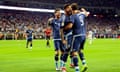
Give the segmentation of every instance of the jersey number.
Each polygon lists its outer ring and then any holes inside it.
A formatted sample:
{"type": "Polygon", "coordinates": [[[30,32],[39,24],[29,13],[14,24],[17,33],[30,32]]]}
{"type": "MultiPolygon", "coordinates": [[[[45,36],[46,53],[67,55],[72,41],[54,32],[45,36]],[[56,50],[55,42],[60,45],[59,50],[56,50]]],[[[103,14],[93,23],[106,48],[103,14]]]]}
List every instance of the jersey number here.
{"type": "Polygon", "coordinates": [[[84,26],[84,22],[82,17],[79,15],[79,19],[81,23],[81,26],[84,26]]]}

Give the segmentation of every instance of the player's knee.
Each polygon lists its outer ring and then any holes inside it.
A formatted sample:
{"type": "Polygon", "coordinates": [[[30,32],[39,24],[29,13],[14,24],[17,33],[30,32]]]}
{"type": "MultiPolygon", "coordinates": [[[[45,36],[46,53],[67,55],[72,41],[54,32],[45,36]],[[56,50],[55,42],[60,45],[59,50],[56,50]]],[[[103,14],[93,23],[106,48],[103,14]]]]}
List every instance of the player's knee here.
{"type": "Polygon", "coordinates": [[[61,51],[61,55],[62,55],[66,52],[63,51],[61,51]]]}
{"type": "Polygon", "coordinates": [[[77,56],[78,54],[78,52],[72,52],[72,56],[77,56]]]}
{"type": "Polygon", "coordinates": [[[58,55],[59,57],[59,51],[55,51],[55,55],[58,55]]]}

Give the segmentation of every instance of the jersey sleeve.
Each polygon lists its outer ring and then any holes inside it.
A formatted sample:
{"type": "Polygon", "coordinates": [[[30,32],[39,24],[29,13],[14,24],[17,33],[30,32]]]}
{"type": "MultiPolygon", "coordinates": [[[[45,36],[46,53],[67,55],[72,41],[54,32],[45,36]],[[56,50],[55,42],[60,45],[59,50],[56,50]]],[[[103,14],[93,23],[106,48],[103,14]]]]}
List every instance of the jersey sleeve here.
{"type": "Polygon", "coordinates": [[[74,16],[75,15],[71,15],[70,17],[70,21],[69,22],[73,24],[74,24],[75,21],[74,16]]]}

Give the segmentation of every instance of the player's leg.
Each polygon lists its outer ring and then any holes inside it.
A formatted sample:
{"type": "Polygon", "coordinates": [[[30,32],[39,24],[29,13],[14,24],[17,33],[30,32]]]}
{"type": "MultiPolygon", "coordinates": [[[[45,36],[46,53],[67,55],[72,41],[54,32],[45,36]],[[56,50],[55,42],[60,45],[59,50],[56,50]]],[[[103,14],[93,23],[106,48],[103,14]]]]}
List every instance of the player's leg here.
{"type": "Polygon", "coordinates": [[[71,49],[73,36],[71,35],[69,35],[68,38],[68,46],[67,47],[69,48],[70,60],[70,67],[73,68],[74,68],[73,60],[72,56],[73,58],[72,54],[71,49]]]}
{"type": "Polygon", "coordinates": [[[79,53],[80,60],[82,61],[83,69],[82,67],[82,72],[85,72],[87,70],[87,66],[84,54],[83,49],[84,51],[84,46],[86,38],[84,37],[86,36],[82,36],[81,39],[81,43],[79,53]]]}
{"type": "Polygon", "coordinates": [[[55,50],[55,54],[54,58],[55,60],[55,64],[56,70],[59,70],[59,64],[58,66],[59,56],[59,41],[55,40],[54,42],[55,50]]]}
{"type": "Polygon", "coordinates": [[[78,62],[78,56],[77,58],[79,49],[80,47],[81,39],[78,35],[78,37],[73,37],[73,41],[72,50],[73,62],[75,70],[75,72],[80,72],[78,62]]]}
{"type": "Polygon", "coordinates": [[[49,41],[48,39],[46,45],[49,46],[49,41]]]}
{"type": "Polygon", "coordinates": [[[30,49],[32,49],[32,37],[30,40],[30,49]]]}
{"type": "Polygon", "coordinates": [[[89,44],[91,45],[93,40],[91,36],[89,39],[89,44]]]}
{"type": "Polygon", "coordinates": [[[69,52],[69,51],[66,47],[64,54],[63,53],[62,65],[61,63],[62,67],[62,72],[66,72],[66,63],[68,58],[69,52]]]}
{"type": "Polygon", "coordinates": [[[61,51],[60,60],[60,70],[61,70],[63,66],[62,62],[63,64],[63,59],[64,51],[61,51]]]}
{"type": "Polygon", "coordinates": [[[72,52],[70,52],[70,68],[74,68],[73,59],[72,52]]]}
{"type": "Polygon", "coordinates": [[[66,48],[63,55],[62,63],[62,67],[65,67],[65,65],[67,61],[70,49],[68,49],[66,48]]]}
{"type": "Polygon", "coordinates": [[[71,44],[70,43],[72,42],[72,38],[71,38],[68,36],[66,36],[67,44],[65,47],[65,51],[63,55],[63,61],[62,62],[63,70],[66,70],[65,66],[68,58],[69,53],[71,49],[71,44]]]}
{"type": "Polygon", "coordinates": [[[50,44],[49,39],[50,41],[50,36],[47,36],[47,41],[46,46],[49,47],[50,47],[50,44]]]}
{"type": "Polygon", "coordinates": [[[63,56],[65,52],[65,46],[60,39],[59,44],[60,46],[59,47],[61,52],[60,59],[60,71],[62,69],[63,65],[63,56]]]}
{"type": "Polygon", "coordinates": [[[29,44],[29,39],[27,39],[26,46],[27,49],[29,44]]]}
{"type": "Polygon", "coordinates": [[[92,35],[89,34],[88,36],[88,40],[90,45],[92,44],[92,35]]]}
{"type": "Polygon", "coordinates": [[[82,63],[82,67],[81,71],[84,72],[88,69],[84,55],[83,49],[80,49],[79,53],[80,59],[82,63]]]}

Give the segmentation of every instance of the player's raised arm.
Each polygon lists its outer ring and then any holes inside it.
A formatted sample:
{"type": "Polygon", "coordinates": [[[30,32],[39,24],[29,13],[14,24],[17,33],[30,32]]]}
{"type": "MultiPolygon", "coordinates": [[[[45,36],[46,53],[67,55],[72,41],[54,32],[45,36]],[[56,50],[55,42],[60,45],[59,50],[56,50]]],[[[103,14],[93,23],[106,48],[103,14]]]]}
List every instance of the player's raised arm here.
{"type": "Polygon", "coordinates": [[[53,18],[52,16],[51,18],[49,18],[47,22],[47,26],[50,26],[52,22],[53,18]]]}
{"type": "Polygon", "coordinates": [[[89,14],[88,10],[87,12],[85,8],[81,8],[81,13],[83,14],[87,17],[89,14]]]}
{"type": "Polygon", "coordinates": [[[63,44],[66,44],[67,43],[65,39],[64,38],[64,32],[62,27],[60,30],[61,41],[62,39],[63,44]]]}

